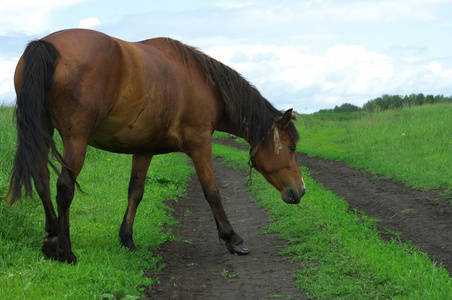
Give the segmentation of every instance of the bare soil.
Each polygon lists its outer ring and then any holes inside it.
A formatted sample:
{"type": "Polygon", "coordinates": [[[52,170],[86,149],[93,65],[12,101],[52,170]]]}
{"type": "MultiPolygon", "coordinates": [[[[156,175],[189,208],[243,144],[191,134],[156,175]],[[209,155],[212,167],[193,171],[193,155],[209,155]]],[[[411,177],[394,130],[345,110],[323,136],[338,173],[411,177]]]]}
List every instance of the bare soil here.
{"type": "MultiPolygon", "coordinates": [[[[218,239],[218,235],[211,210],[204,197],[198,180],[194,174],[187,188],[187,196],[168,204],[174,208],[173,216],[181,223],[181,227],[172,228],[173,233],[182,239],[177,242],[167,242],[155,253],[161,256],[166,266],[161,273],[145,272],[146,276],[157,278],[161,283],[147,288],[146,293],[147,299],[305,299],[302,292],[293,288],[293,274],[298,265],[287,262],[287,258],[277,255],[285,243],[275,234],[260,234],[261,230],[267,226],[269,218],[265,211],[259,207],[254,198],[246,190],[243,180],[248,174],[227,167],[214,159],[214,168],[224,207],[231,223],[237,233],[241,235],[252,252],[246,256],[237,256],[229,254],[223,242],[218,239]]],[[[300,165],[306,166],[313,178],[350,203],[350,209],[356,208],[380,220],[378,226],[383,238],[387,229],[398,232],[402,241],[411,241],[434,260],[444,265],[450,273],[452,269],[452,206],[449,199],[445,199],[437,194],[418,191],[392,181],[380,179],[349,167],[344,163],[298,154],[300,165]]],[[[232,139],[215,141],[244,149],[232,139]]]]}

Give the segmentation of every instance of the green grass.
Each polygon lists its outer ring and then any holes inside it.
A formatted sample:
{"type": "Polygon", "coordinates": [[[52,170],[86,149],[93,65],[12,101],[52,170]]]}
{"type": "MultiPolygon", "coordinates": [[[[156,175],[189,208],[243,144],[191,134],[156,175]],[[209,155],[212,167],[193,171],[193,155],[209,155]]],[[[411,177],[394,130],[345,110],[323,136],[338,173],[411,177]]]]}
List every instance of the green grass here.
{"type": "MultiPolygon", "coordinates": [[[[295,274],[295,286],[305,292],[308,297],[327,299],[446,299],[452,294],[452,283],[447,271],[442,266],[437,266],[424,254],[411,245],[400,243],[396,235],[390,243],[380,241],[375,220],[359,212],[349,212],[347,201],[324,189],[322,185],[314,181],[306,170],[302,169],[304,180],[310,191],[302,198],[302,202],[297,206],[285,204],[280,198],[279,193],[257,172],[253,171],[253,184],[249,189],[258,200],[259,204],[267,210],[271,218],[269,226],[263,232],[279,232],[280,236],[288,241],[289,245],[282,250],[280,254],[289,255],[298,268],[295,274]]],[[[248,152],[214,144],[214,154],[221,157],[230,166],[247,170],[248,152]]]]}
{"type": "Polygon", "coordinates": [[[16,134],[15,129],[13,123],[13,109],[5,107],[0,105],[0,196],[6,195],[8,189],[9,181],[9,177],[13,159],[15,154],[16,147],[16,134]]]}
{"type": "Polygon", "coordinates": [[[452,103],[443,104],[427,105],[367,114],[363,113],[339,114],[320,114],[301,116],[297,125],[301,138],[298,149],[312,156],[320,156],[326,158],[346,161],[350,166],[361,169],[386,178],[395,180],[421,190],[441,190],[452,196],[452,103]]]}
{"type": "MultiPolygon", "coordinates": [[[[44,217],[42,205],[36,195],[31,199],[23,200],[22,204],[7,207],[2,200],[0,206],[0,299],[98,299],[102,294],[106,297],[112,295],[136,298],[143,295],[143,288],[154,282],[143,276],[143,271],[160,269],[162,262],[148,250],[155,249],[166,240],[174,238],[169,227],[177,225],[163,202],[167,199],[173,199],[185,193],[185,187],[193,168],[188,165],[188,158],[181,154],[172,154],[154,157],[148,177],[145,194],[137,213],[134,230],[134,239],[138,249],[133,253],[120,246],[118,233],[127,202],[127,190],[132,156],[109,153],[90,148],[87,154],[86,161],[78,180],[86,195],[77,191],[71,208],[71,235],[73,250],[79,259],[77,265],[73,266],[45,259],[40,249],[44,235],[44,217]]],[[[0,110],[0,133],[2,142],[0,146],[0,196],[4,199],[7,189],[8,181],[15,150],[15,137],[10,108],[0,110]]],[[[55,196],[55,175],[52,177],[52,192],[55,196]]]]}

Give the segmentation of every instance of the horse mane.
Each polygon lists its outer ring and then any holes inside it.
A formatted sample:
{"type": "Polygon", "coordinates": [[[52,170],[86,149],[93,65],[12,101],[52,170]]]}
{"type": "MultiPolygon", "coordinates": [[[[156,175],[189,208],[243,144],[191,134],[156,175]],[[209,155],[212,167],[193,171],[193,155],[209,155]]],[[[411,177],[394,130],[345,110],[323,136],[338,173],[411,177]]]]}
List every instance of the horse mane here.
{"type": "MultiPolygon", "coordinates": [[[[168,38],[168,42],[180,53],[184,61],[189,64],[193,61],[196,62],[208,79],[218,90],[222,98],[225,105],[225,112],[240,136],[244,137],[250,144],[256,144],[265,143],[268,139],[270,132],[281,117],[283,113],[278,110],[266,99],[261,95],[259,91],[240,74],[235,70],[211,57],[194,47],[189,46],[178,41],[168,38]]],[[[286,129],[295,144],[299,139],[299,135],[294,125],[291,121],[286,129]]]]}

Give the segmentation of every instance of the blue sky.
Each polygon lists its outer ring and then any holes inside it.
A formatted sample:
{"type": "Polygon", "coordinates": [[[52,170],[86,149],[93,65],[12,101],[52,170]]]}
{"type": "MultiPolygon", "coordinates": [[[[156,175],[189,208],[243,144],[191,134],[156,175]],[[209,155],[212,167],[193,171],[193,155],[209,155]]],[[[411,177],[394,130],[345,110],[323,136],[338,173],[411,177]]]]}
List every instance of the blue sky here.
{"type": "Polygon", "coordinates": [[[330,108],[347,102],[360,106],[369,100],[385,94],[408,94],[415,93],[452,95],[452,0],[358,0],[336,1],[331,0],[285,1],[252,0],[248,1],[198,1],[168,0],[162,1],[64,0],[0,0],[0,103],[13,104],[15,99],[12,81],[15,66],[28,41],[41,37],[61,29],[82,27],[91,28],[130,41],[136,41],[159,36],[169,36],[196,47],[235,69],[259,89],[263,95],[279,109],[293,108],[302,113],[311,113],[320,109],[330,108]]]}

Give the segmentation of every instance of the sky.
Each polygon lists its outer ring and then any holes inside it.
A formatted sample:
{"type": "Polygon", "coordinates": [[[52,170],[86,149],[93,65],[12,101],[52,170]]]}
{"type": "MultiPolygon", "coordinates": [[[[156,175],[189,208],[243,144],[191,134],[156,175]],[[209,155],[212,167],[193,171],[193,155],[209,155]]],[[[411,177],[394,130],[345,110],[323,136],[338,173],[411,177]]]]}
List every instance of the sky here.
{"type": "Polygon", "coordinates": [[[129,41],[137,41],[161,36],[174,38],[199,49],[235,69],[259,90],[263,96],[280,110],[292,108],[300,113],[309,113],[347,103],[359,106],[384,94],[408,95],[414,93],[452,96],[452,0],[318,0],[280,1],[260,0],[238,1],[207,0],[191,1],[186,0],[126,1],[102,0],[0,0],[0,103],[13,106],[15,99],[13,80],[15,67],[28,42],[62,29],[75,28],[89,28],[129,41]]]}

